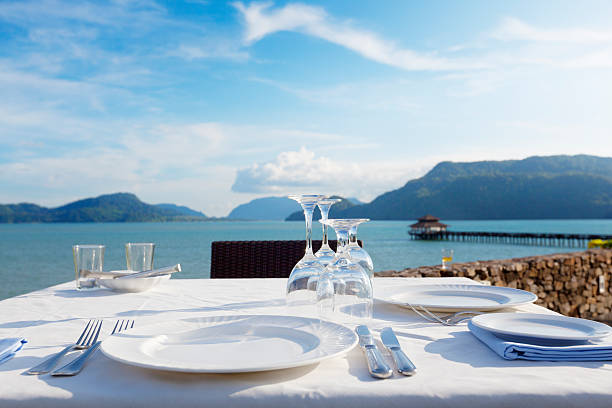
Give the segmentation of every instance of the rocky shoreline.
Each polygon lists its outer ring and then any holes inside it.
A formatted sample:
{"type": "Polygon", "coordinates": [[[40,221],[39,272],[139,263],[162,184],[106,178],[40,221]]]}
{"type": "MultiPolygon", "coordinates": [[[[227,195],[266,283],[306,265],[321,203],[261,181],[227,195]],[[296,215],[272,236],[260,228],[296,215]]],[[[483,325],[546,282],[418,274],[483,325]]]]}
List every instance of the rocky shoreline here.
{"type": "Polygon", "coordinates": [[[399,271],[386,271],[376,272],[377,277],[430,277],[443,276],[466,277],[479,281],[485,281],[492,285],[511,287],[530,291],[538,295],[538,304],[568,316],[612,322],[612,289],[610,283],[612,271],[612,249],[591,249],[585,251],[500,260],[480,261],[465,263],[454,263],[446,270],[442,270],[440,265],[410,268],[399,271]]]}

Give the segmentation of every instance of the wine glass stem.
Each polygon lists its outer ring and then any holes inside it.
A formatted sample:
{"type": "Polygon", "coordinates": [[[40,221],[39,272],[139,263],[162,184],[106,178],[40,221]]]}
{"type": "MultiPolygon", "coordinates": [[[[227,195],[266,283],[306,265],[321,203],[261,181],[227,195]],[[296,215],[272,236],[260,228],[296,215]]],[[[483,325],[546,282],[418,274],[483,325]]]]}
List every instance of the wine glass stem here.
{"type": "MultiPolygon", "coordinates": [[[[328,227],[326,224],[322,224],[323,235],[322,242],[322,246],[327,246],[328,244],[328,227]]],[[[319,207],[321,214],[321,218],[322,220],[326,220],[328,219],[329,211],[330,207],[321,205],[319,207]]]]}
{"type": "Polygon", "coordinates": [[[356,227],[352,227],[349,232],[349,243],[353,245],[357,245],[357,231],[356,227]]]}
{"type": "Polygon", "coordinates": [[[312,225],[313,209],[306,209],[305,207],[304,212],[305,219],[306,225],[306,249],[305,253],[308,254],[313,254],[312,245],[312,225]]]}
{"type": "Polygon", "coordinates": [[[322,246],[324,246],[328,244],[327,226],[328,225],[323,224],[323,233],[322,246]]]}
{"type": "Polygon", "coordinates": [[[336,229],[336,232],[338,244],[337,249],[337,253],[344,253],[347,245],[348,245],[349,239],[348,231],[344,229],[336,229]]]}

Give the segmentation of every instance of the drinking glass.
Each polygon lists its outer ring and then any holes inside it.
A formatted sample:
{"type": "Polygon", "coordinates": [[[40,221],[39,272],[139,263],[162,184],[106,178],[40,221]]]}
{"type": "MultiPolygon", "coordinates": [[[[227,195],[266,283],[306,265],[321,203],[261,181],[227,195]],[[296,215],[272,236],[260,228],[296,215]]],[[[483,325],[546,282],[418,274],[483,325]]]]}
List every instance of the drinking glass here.
{"type": "Polygon", "coordinates": [[[127,269],[133,271],[144,271],[153,269],[155,244],[153,243],[126,243],[125,245],[127,269]]]}
{"type": "Polygon", "coordinates": [[[308,194],[306,195],[289,195],[288,197],[296,201],[302,206],[305,218],[306,228],[306,247],[304,256],[294,267],[288,279],[286,291],[286,298],[288,306],[296,306],[310,304],[315,304],[316,300],[315,292],[318,279],[324,268],[313,253],[312,246],[312,216],[314,209],[319,201],[328,197],[321,195],[316,195],[308,194]]]}
{"type": "Polygon", "coordinates": [[[359,263],[352,260],[349,254],[349,232],[351,228],[363,222],[370,221],[367,219],[329,219],[319,221],[335,229],[338,243],[335,259],[325,269],[318,282],[317,289],[317,306],[322,317],[347,323],[362,323],[371,319],[373,311],[373,292],[372,283],[367,272],[359,263]]]}
{"type": "Polygon", "coordinates": [[[349,239],[348,252],[352,260],[358,262],[367,272],[370,279],[373,279],[373,275],[374,271],[373,262],[370,256],[358,243],[357,234],[358,224],[356,224],[349,230],[349,239]]]}
{"type": "MultiPolygon", "coordinates": [[[[319,261],[323,266],[326,266],[333,261],[335,257],[335,253],[330,247],[328,243],[328,233],[326,224],[322,223],[323,234],[322,241],[322,246],[315,254],[319,261]]],[[[328,219],[329,212],[332,205],[336,203],[342,201],[339,199],[322,199],[317,204],[321,213],[321,219],[324,220],[328,219]]]]}
{"type": "Polygon", "coordinates": [[[95,278],[87,277],[90,272],[99,273],[103,272],[103,268],[105,245],[72,245],[75,270],[76,290],[89,289],[97,287],[97,281],[95,278]]]}
{"type": "Polygon", "coordinates": [[[451,249],[442,249],[442,265],[441,269],[446,270],[452,262],[453,261],[453,257],[454,251],[451,249]]]}

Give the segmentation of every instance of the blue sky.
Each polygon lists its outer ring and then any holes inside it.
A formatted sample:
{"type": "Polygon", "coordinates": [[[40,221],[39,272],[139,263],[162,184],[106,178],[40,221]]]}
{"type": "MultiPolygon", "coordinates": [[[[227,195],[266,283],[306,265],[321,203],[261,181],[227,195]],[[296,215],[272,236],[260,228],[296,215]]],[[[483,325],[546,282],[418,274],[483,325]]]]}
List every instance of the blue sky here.
{"type": "Polygon", "coordinates": [[[31,202],[52,206],[81,198],[119,191],[134,192],[147,203],[173,202],[204,211],[207,215],[224,216],[236,205],[258,197],[299,192],[324,192],[369,200],[423,174],[439,161],[518,159],[533,155],[578,154],[612,155],[612,1],[594,1],[420,1],[251,2],[118,0],[114,1],[0,1],[0,203],[31,202]]]}

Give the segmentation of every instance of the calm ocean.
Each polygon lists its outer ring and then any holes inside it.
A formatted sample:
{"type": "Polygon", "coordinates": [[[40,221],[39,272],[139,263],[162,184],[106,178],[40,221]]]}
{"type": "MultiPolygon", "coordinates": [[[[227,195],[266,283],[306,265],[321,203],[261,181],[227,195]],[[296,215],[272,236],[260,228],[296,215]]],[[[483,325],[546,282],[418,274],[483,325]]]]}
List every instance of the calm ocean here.
{"type": "MultiPolygon", "coordinates": [[[[124,243],[129,242],[156,242],[155,265],[159,267],[181,263],[183,270],[176,278],[205,278],[209,276],[211,242],[217,240],[275,240],[302,239],[304,235],[304,224],[300,222],[265,221],[259,222],[134,223],[68,224],[0,224],[0,299],[10,297],[74,279],[74,273],[71,246],[75,244],[106,244],[105,261],[105,270],[125,269],[124,243]]],[[[568,248],[449,242],[429,242],[411,241],[407,235],[409,221],[375,221],[360,225],[359,238],[363,240],[365,249],[370,253],[377,271],[425,265],[440,264],[441,249],[445,247],[454,249],[456,262],[509,258],[579,250],[568,248]]],[[[473,231],[539,232],[562,233],[591,233],[612,234],[612,220],[512,220],[508,221],[448,221],[452,230],[473,231]]],[[[319,224],[315,222],[314,239],[320,239],[321,233],[319,224]]]]}

